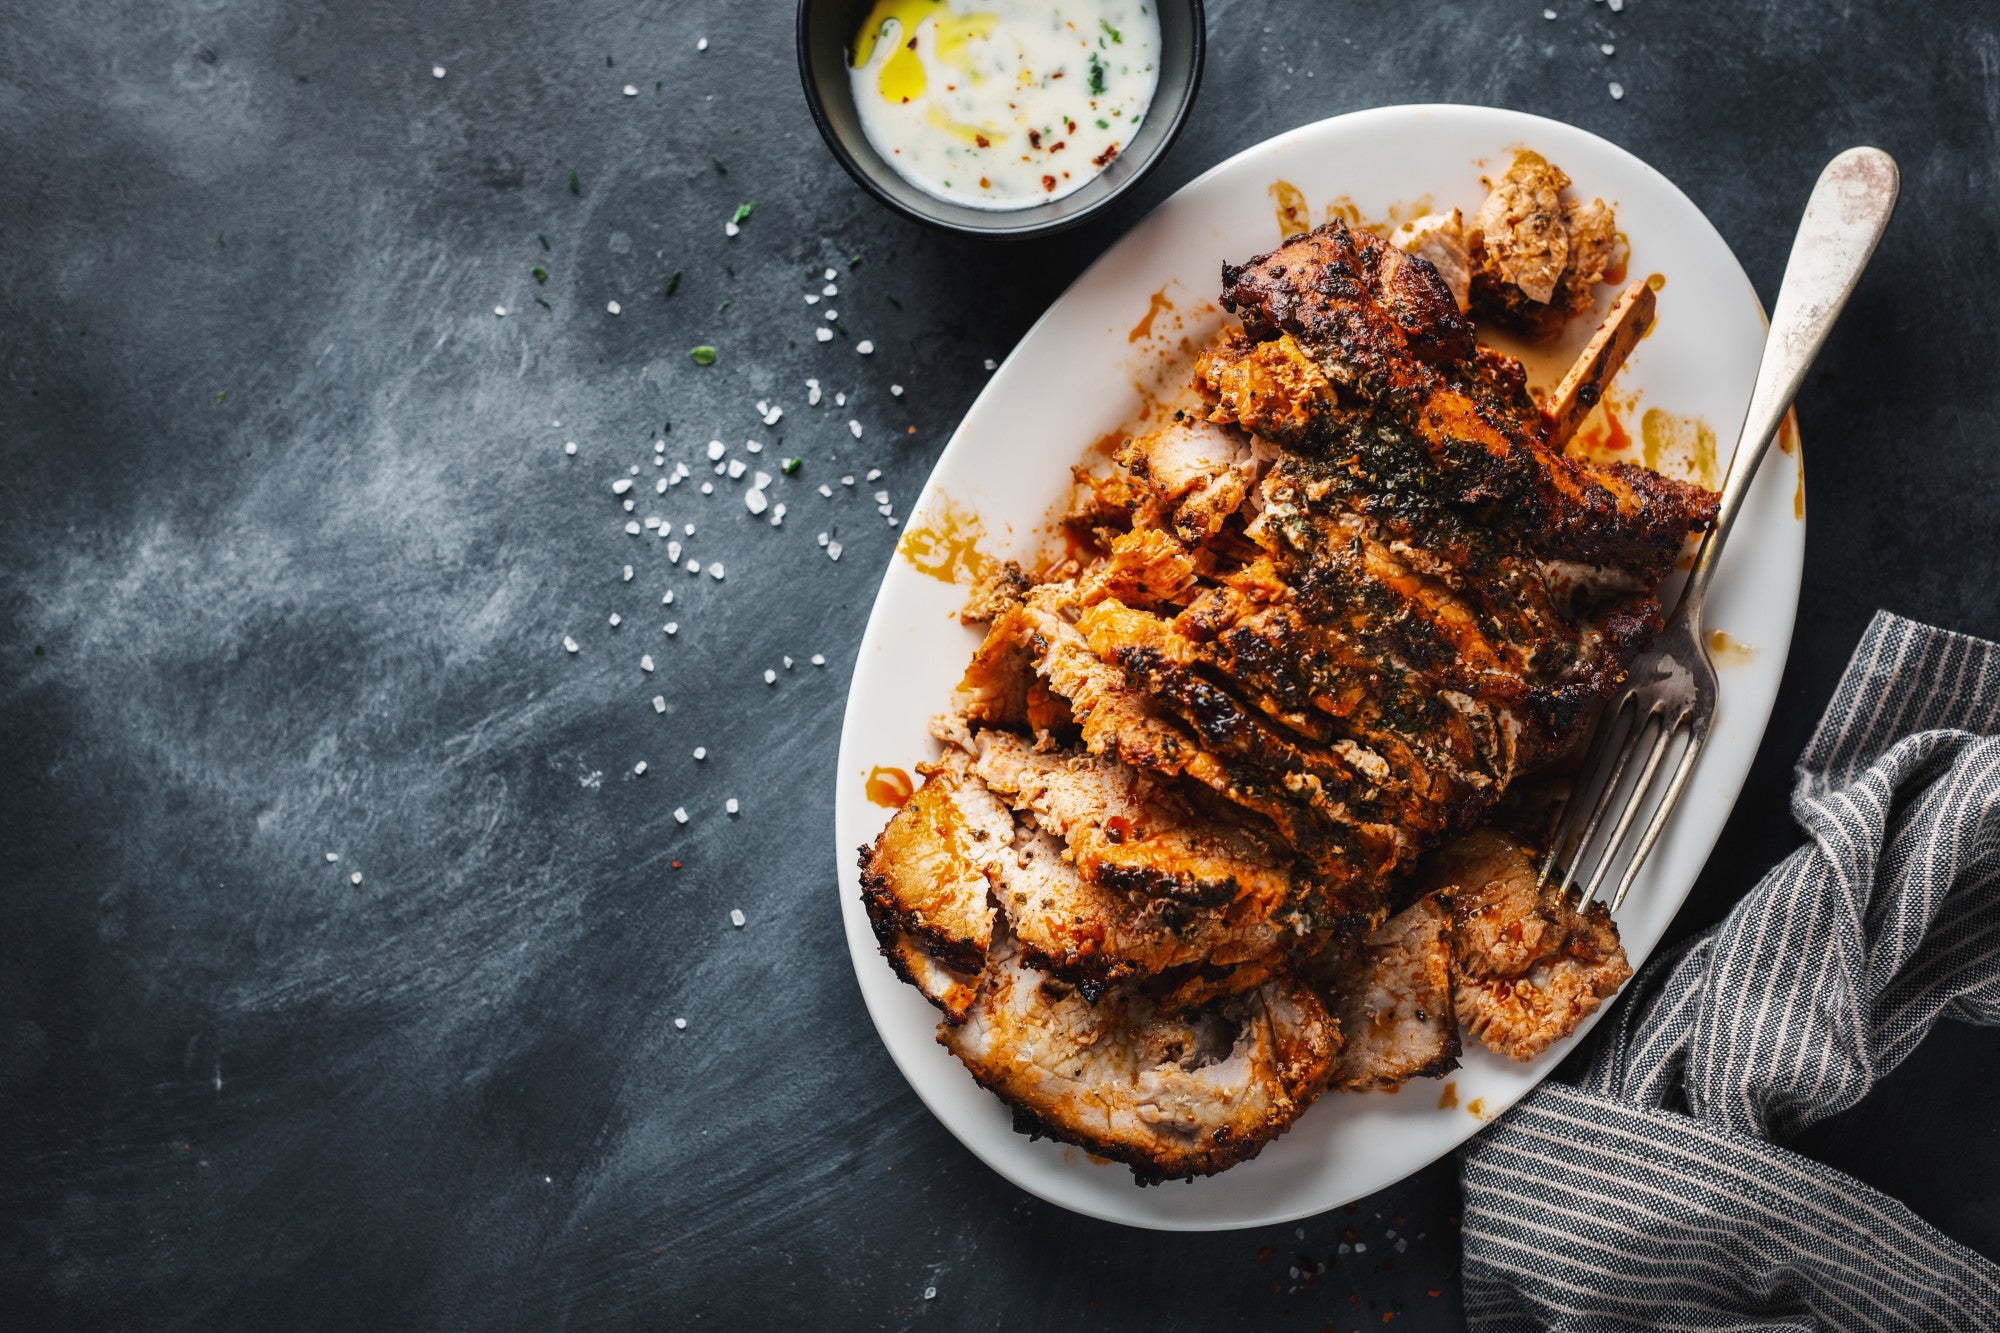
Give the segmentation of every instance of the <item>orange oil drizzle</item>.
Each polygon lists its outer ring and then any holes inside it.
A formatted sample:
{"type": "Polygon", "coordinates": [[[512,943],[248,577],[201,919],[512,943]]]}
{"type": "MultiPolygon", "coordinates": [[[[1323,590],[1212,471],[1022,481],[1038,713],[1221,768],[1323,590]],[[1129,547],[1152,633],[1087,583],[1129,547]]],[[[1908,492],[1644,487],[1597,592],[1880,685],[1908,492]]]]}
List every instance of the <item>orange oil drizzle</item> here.
{"type": "Polygon", "coordinates": [[[870,802],[882,807],[900,809],[907,803],[914,791],[913,783],[908,773],[898,767],[876,766],[869,772],[863,792],[870,802]]]}

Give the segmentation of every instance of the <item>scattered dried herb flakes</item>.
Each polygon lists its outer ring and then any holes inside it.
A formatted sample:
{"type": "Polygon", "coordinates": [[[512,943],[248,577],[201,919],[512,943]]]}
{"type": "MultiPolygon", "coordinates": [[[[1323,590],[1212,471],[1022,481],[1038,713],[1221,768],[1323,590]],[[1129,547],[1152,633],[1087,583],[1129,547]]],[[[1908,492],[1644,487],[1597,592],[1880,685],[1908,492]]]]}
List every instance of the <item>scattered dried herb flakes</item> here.
{"type": "Polygon", "coordinates": [[[682,278],[682,272],[677,270],[671,275],[666,284],[663,299],[671,299],[677,290],[682,278]]]}
{"type": "Polygon", "coordinates": [[[531,268],[531,273],[538,284],[545,284],[549,276],[547,269],[539,264],[531,268]]]}
{"type": "Polygon", "coordinates": [[[568,175],[570,192],[574,195],[580,195],[580,182],[578,174],[575,170],[571,170],[568,175]]]}
{"type": "Polygon", "coordinates": [[[717,356],[716,349],[709,345],[699,345],[692,348],[689,354],[692,361],[698,365],[707,366],[715,363],[717,356]]]}

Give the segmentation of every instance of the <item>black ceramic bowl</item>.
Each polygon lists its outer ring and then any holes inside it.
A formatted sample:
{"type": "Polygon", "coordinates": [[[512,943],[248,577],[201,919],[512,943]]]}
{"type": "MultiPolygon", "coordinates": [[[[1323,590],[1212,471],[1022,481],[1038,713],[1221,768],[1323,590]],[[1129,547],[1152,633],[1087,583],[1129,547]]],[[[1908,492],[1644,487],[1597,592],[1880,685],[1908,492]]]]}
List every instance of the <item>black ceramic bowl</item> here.
{"type": "Polygon", "coordinates": [[[836,158],[864,189],[891,208],[916,220],[961,233],[1002,238],[1019,238],[1050,233],[1079,223],[1136,184],[1163,156],[1179,132],[1191,108],[1201,78],[1205,41],[1203,0],[1155,0],[1161,27],[1160,73],[1153,101],[1137,135],[1095,179],[1073,193],[1045,203],[1010,211],[980,209],[939,199],[903,179],[877,153],[865,137],[853,100],[848,61],[852,41],[870,6],[869,0],[800,0],[797,24],[798,55],[805,93],[816,123],[836,158]]]}

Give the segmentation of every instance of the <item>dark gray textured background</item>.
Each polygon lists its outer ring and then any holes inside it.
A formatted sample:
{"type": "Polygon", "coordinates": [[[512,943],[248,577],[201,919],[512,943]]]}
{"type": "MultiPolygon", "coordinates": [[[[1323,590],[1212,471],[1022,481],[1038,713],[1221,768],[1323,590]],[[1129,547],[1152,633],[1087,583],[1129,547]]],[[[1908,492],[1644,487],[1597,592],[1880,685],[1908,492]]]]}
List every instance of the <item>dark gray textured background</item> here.
{"type": "MultiPolygon", "coordinates": [[[[1789,767],[1873,608],[2000,635],[1994,256],[2000,253],[2000,21],[1990,6],[1563,0],[1404,6],[1211,2],[1208,78],[1186,133],[1157,174],[1110,214],[1056,241],[1001,249],[922,232],[873,206],[824,153],[802,104],[785,4],[5,0],[0,61],[6,251],[0,299],[0,1305],[10,1326],[304,1327],[653,1325],[1262,1328],[1451,1327],[1458,1319],[1452,1164],[1304,1227],[1198,1237],[1125,1232],[1046,1208],[991,1175],[930,1120],[875,1040],[839,939],[830,802],[845,675],[893,535],[859,494],[819,501],[818,481],[877,465],[901,512],[986,372],[1079,268],[1170,189],[1237,149],[1308,119],[1381,103],[1448,99],[1517,107],[1578,122],[1646,157],[1707,210],[1769,301],[1809,182],[1832,151],[1870,141],[1903,163],[1903,211],[1799,405],[1809,465],[1809,562],[1786,688],[1749,788],[1680,924],[1705,925],[1796,838],[1785,811],[1789,767]],[[711,435],[804,456],[781,530],[684,487],[638,509],[698,523],[691,551],[729,567],[725,583],[668,573],[657,543],[627,538],[606,484],[658,438],[689,460],[711,435]],[[848,337],[818,345],[800,297],[832,263],[848,337]],[[804,408],[805,376],[851,394],[850,412],[804,408]],[[1369,1247],[1307,1280],[1350,1227],[1369,1247]],[[848,554],[834,565],[813,544],[832,512],[848,554]],[[721,225],[747,199],[760,206],[734,242],[721,225]],[[768,396],[788,414],[766,431],[750,405],[768,396]]],[[[2000,1254],[2000,1037],[1948,1025],[1871,1099],[1802,1146],[1888,1189],[1985,1254],[2000,1254]]]]}

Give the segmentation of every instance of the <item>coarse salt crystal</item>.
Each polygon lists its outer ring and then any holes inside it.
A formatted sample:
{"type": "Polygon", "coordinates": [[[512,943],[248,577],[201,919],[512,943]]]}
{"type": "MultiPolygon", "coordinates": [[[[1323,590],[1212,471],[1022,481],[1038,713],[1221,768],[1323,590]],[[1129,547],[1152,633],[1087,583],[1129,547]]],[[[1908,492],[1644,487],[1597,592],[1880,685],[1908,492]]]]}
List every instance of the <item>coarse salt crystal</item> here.
{"type": "Polygon", "coordinates": [[[1555,20],[1558,16],[1557,12],[1551,8],[1544,8],[1542,17],[1546,20],[1555,20]]]}
{"type": "Polygon", "coordinates": [[[891,384],[890,391],[893,396],[899,397],[903,395],[904,389],[900,384],[891,384]]]}
{"type": "Polygon", "coordinates": [[[628,97],[632,97],[637,95],[638,91],[637,87],[631,84],[625,84],[622,90],[624,95],[628,97]]]}
{"type": "Polygon", "coordinates": [[[663,695],[655,695],[652,700],[653,708],[656,713],[664,713],[666,709],[666,702],[663,695]]]}
{"type": "Polygon", "coordinates": [[[576,642],[571,636],[564,636],[562,643],[566,651],[573,654],[579,650],[576,642]]]}
{"type": "Polygon", "coordinates": [[[505,317],[508,313],[505,305],[496,305],[494,308],[494,314],[499,317],[505,317]]]}
{"type": "Polygon", "coordinates": [[[350,884],[359,886],[363,881],[362,873],[357,871],[350,874],[350,884]]]}
{"type": "Polygon", "coordinates": [[[893,514],[893,506],[887,503],[877,505],[877,513],[885,517],[888,517],[893,514]]]}
{"type": "Polygon", "coordinates": [[[855,477],[851,474],[841,476],[840,483],[845,487],[850,487],[854,485],[855,477]]]}
{"type": "Polygon", "coordinates": [[[693,523],[684,523],[682,536],[691,536],[695,534],[696,528],[693,523]]]}
{"type": "Polygon", "coordinates": [[[446,76],[446,68],[441,65],[434,65],[431,72],[434,78],[441,79],[446,76]]]}
{"type": "Polygon", "coordinates": [[[619,626],[622,622],[620,615],[614,612],[610,614],[608,621],[609,625],[614,628],[619,626]]]}
{"type": "Polygon", "coordinates": [[[678,461],[675,466],[676,476],[684,478],[690,476],[691,472],[685,461],[678,461]]]}
{"type": "Polygon", "coordinates": [[[608,314],[616,315],[621,313],[622,308],[619,302],[615,300],[609,300],[606,307],[608,314]]]}
{"type": "Polygon", "coordinates": [[[642,760],[637,762],[634,767],[633,772],[635,776],[642,775],[647,771],[647,762],[642,760]]]}
{"type": "Polygon", "coordinates": [[[840,558],[843,549],[841,543],[837,541],[830,541],[827,545],[827,554],[831,560],[836,561],[840,558]]]}
{"type": "Polygon", "coordinates": [[[738,814],[740,809],[738,800],[735,798],[728,798],[725,802],[725,810],[727,814],[732,815],[738,814]]]}
{"type": "Polygon", "coordinates": [[[1607,0],[1608,7],[1612,13],[1622,12],[1624,5],[1624,0],[1607,0]]]}
{"type": "Polygon", "coordinates": [[[684,807],[676,807],[673,813],[673,816],[677,822],[684,825],[688,822],[689,817],[684,807]]]}
{"type": "Polygon", "coordinates": [[[705,747],[697,746],[692,752],[695,760],[700,761],[705,760],[707,753],[705,747]]]}
{"type": "Polygon", "coordinates": [[[873,493],[873,499],[878,505],[888,503],[890,498],[889,493],[885,490],[879,490],[873,493]]]}
{"type": "Polygon", "coordinates": [[[639,663],[641,670],[645,672],[650,673],[655,670],[655,664],[653,659],[649,654],[641,656],[639,663]]]}
{"type": "Polygon", "coordinates": [[[726,447],[719,439],[710,441],[706,448],[706,456],[711,461],[721,460],[726,452],[726,447]]]}
{"type": "Polygon", "coordinates": [[[705,51],[709,47],[706,37],[698,39],[696,46],[697,51],[705,51]]]}
{"type": "Polygon", "coordinates": [[[747,510],[754,515],[762,515],[768,507],[768,501],[762,490],[753,488],[744,492],[744,502],[747,510]]]}
{"type": "Polygon", "coordinates": [[[753,475],[753,486],[760,490],[767,488],[773,479],[769,473],[759,470],[753,475]]]}
{"type": "MultiPolygon", "coordinates": [[[[823,342],[831,341],[834,332],[829,328],[821,326],[814,329],[816,340],[823,342]]],[[[504,310],[499,312],[504,314],[504,310]]]]}
{"type": "Polygon", "coordinates": [[[707,571],[712,578],[719,581],[725,578],[725,570],[723,565],[718,562],[709,564],[707,571]]]}
{"type": "Polygon", "coordinates": [[[746,465],[741,458],[728,460],[727,473],[731,479],[738,479],[745,473],[746,465]]]}
{"type": "Polygon", "coordinates": [[[665,477],[656,478],[655,488],[656,494],[664,494],[669,483],[665,477]]]}
{"type": "Polygon", "coordinates": [[[740,909],[732,909],[730,913],[731,924],[737,928],[742,928],[746,923],[746,919],[743,913],[740,909]]]}
{"type": "Polygon", "coordinates": [[[864,355],[872,354],[874,348],[871,340],[863,339],[857,343],[856,348],[857,353],[864,355]]]}
{"type": "Polygon", "coordinates": [[[665,441],[662,439],[656,439],[653,446],[654,454],[663,454],[665,449],[665,441]]]}
{"type": "Polygon", "coordinates": [[[838,294],[838,287],[834,284],[830,282],[822,288],[822,295],[829,297],[834,296],[838,294]]]}
{"type": "Polygon", "coordinates": [[[678,1030],[685,1030],[687,1026],[687,1022],[684,1018],[678,1017],[673,1020],[674,1027],[678,1030]]]}
{"type": "Polygon", "coordinates": [[[630,581],[634,575],[634,571],[632,565],[625,565],[622,569],[622,581],[630,581]]]}
{"type": "Polygon", "coordinates": [[[822,654],[816,653],[808,660],[816,667],[824,667],[826,659],[822,654]]]}
{"type": "Polygon", "coordinates": [[[823,275],[826,280],[831,281],[837,277],[837,271],[830,267],[825,269],[823,275]]]}
{"type": "Polygon", "coordinates": [[[667,622],[663,627],[663,632],[670,636],[677,634],[678,626],[678,622],[667,622]]]}
{"type": "Polygon", "coordinates": [[[1625,91],[1621,83],[1613,81],[1608,84],[1608,90],[1610,95],[1613,100],[1622,100],[1625,91]]]}
{"type": "Polygon", "coordinates": [[[630,535],[638,535],[641,530],[641,525],[636,521],[628,521],[625,525],[625,531],[630,535]]]}
{"type": "Polygon", "coordinates": [[[847,400],[847,396],[843,391],[835,393],[834,400],[836,406],[845,406],[847,400]]]}
{"type": "Polygon", "coordinates": [[[793,669],[794,661],[788,654],[782,657],[783,667],[787,670],[793,669]]]}
{"type": "Polygon", "coordinates": [[[809,305],[817,305],[821,298],[816,294],[805,294],[804,301],[809,305]]]}
{"type": "Polygon", "coordinates": [[[628,478],[619,478],[613,482],[611,488],[615,494],[622,495],[631,489],[632,483],[628,478]]]}
{"type": "Polygon", "coordinates": [[[633,511],[635,507],[635,501],[628,498],[623,501],[621,506],[624,511],[629,513],[633,511]]]}
{"type": "Polygon", "coordinates": [[[753,454],[760,454],[764,447],[762,443],[754,440],[746,440],[744,447],[747,452],[753,454]]]}
{"type": "Polygon", "coordinates": [[[776,678],[776,672],[770,669],[766,669],[763,673],[764,682],[768,685],[774,685],[776,678]]]}
{"type": "Polygon", "coordinates": [[[817,489],[820,494],[824,497],[830,498],[832,494],[830,487],[823,482],[817,489]]]}
{"type": "Polygon", "coordinates": [[[829,533],[822,532],[817,535],[817,542],[819,546],[824,547],[828,545],[829,539],[829,533]]]}
{"type": "Polygon", "coordinates": [[[1611,43],[1602,43],[1599,49],[1606,56],[1612,56],[1615,52],[1615,46],[1611,43]]]}
{"type": "Polygon", "coordinates": [[[327,852],[324,857],[328,863],[337,863],[341,856],[336,852],[327,852]]]}
{"type": "Polygon", "coordinates": [[[862,437],[863,431],[861,423],[855,419],[850,419],[848,423],[848,428],[852,436],[858,439],[862,437]]]}
{"type": "Polygon", "coordinates": [[[824,319],[830,323],[838,320],[838,311],[829,307],[823,314],[824,319]]]}
{"type": "Polygon", "coordinates": [[[938,1290],[933,1286],[927,1286],[924,1291],[924,1299],[929,1300],[935,1299],[938,1290]]]}
{"type": "Polygon", "coordinates": [[[991,358],[985,358],[983,364],[985,370],[991,371],[997,368],[997,362],[991,358]]]}
{"type": "Polygon", "coordinates": [[[573,441],[565,442],[564,451],[566,455],[574,456],[577,451],[577,444],[573,441]]]}
{"type": "Polygon", "coordinates": [[[879,479],[882,474],[880,469],[870,469],[865,475],[865,480],[871,483],[879,479]]]}
{"type": "Polygon", "coordinates": [[[699,489],[702,495],[712,495],[714,488],[711,482],[704,481],[699,489]]]}
{"type": "Polygon", "coordinates": [[[700,563],[698,559],[690,557],[686,563],[685,567],[689,573],[700,573],[700,563]]]}
{"type": "Polygon", "coordinates": [[[678,540],[670,540],[667,549],[670,561],[678,564],[681,558],[682,546],[678,540]]]}
{"type": "Polygon", "coordinates": [[[663,595],[662,600],[662,605],[671,605],[674,599],[674,593],[672,589],[668,589],[663,595]]]}
{"type": "Polygon", "coordinates": [[[740,234],[740,227],[735,221],[730,221],[725,224],[725,235],[732,238],[740,234]]]}
{"type": "Polygon", "coordinates": [[[658,516],[649,516],[644,521],[644,526],[649,530],[657,529],[661,527],[661,521],[658,516]]]}

